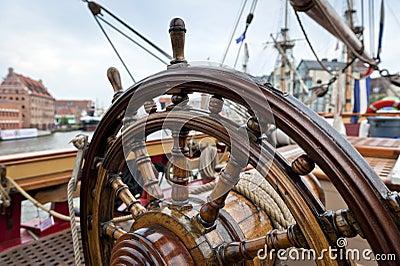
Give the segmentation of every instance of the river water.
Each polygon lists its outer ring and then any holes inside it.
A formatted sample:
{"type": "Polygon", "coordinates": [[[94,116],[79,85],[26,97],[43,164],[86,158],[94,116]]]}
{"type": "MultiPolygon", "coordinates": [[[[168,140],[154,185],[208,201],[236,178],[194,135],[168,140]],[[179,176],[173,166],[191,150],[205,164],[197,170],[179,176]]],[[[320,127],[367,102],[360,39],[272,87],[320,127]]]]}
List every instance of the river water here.
{"type": "Polygon", "coordinates": [[[48,150],[56,149],[75,148],[70,142],[76,135],[80,134],[84,134],[89,136],[89,140],[91,138],[94,132],[72,131],[67,132],[57,132],[47,136],[43,136],[35,138],[16,140],[4,141],[0,141],[0,156],[5,155],[28,152],[48,150]]]}

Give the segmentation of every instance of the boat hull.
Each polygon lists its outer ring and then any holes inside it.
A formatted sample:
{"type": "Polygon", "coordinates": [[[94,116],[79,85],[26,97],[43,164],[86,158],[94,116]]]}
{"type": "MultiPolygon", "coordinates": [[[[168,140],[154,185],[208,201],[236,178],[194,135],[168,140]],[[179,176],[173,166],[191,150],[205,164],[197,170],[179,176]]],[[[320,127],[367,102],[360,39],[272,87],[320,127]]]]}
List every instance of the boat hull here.
{"type": "Polygon", "coordinates": [[[0,132],[0,139],[3,140],[12,140],[28,138],[34,138],[38,136],[38,130],[35,128],[24,128],[22,129],[2,130],[0,132]]]}

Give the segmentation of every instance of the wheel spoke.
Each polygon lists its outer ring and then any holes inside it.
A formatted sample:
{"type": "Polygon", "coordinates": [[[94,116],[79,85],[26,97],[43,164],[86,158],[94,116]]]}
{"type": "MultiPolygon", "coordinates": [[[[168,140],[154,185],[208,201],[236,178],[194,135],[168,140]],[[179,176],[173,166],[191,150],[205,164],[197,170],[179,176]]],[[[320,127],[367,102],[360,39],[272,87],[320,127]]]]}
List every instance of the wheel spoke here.
{"type": "Polygon", "coordinates": [[[303,235],[302,234],[298,225],[294,224],[289,226],[288,229],[280,231],[274,229],[268,232],[266,236],[260,237],[255,239],[245,240],[241,242],[232,242],[228,244],[224,245],[220,248],[219,253],[222,261],[227,264],[237,263],[246,260],[252,260],[260,255],[260,251],[266,252],[271,250],[276,251],[280,249],[286,249],[292,247],[303,248],[307,248],[308,246],[303,235]]]}
{"type": "Polygon", "coordinates": [[[172,202],[175,205],[182,206],[188,203],[189,190],[187,186],[188,184],[188,176],[189,176],[187,168],[188,166],[187,158],[189,151],[186,146],[187,138],[189,132],[185,128],[179,129],[181,130],[175,129],[172,130],[172,135],[174,143],[171,152],[173,164],[173,177],[169,180],[173,181],[171,194],[172,202]]]}
{"type": "Polygon", "coordinates": [[[218,217],[219,210],[223,208],[225,204],[225,201],[231,189],[239,180],[239,175],[244,166],[243,162],[236,160],[236,158],[231,155],[228,163],[223,171],[221,171],[220,176],[215,186],[210,195],[207,199],[207,203],[206,203],[201,207],[198,218],[199,222],[206,227],[212,227],[218,217]]]}
{"type": "Polygon", "coordinates": [[[117,226],[111,222],[106,222],[108,223],[104,223],[102,227],[104,233],[109,236],[113,239],[116,240],[120,238],[123,235],[127,233],[126,231],[121,228],[123,227],[117,226]]]}
{"type": "Polygon", "coordinates": [[[127,185],[123,183],[119,174],[109,174],[109,183],[114,190],[116,196],[120,198],[126,205],[129,212],[131,212],[133,218],[135,219],[139,216],[143,214],[146,210],[140,203],[140,201],[135,198],[130,191],[127,185]]]}
{"type": "Polygon", "coordinates": [[[148,199],[150,202],[156,199],[163,199],[163,193],[158,183],[158,180],[155,174],[152,163],[151,164],[151,159],[146,150],[146,145],[143,139],[142,141],[137,141],[132,145],[132,149],[135,155],[135,160],[138,167],[143,177],[143,186],[144,190],[148,193],[148,199]]]}

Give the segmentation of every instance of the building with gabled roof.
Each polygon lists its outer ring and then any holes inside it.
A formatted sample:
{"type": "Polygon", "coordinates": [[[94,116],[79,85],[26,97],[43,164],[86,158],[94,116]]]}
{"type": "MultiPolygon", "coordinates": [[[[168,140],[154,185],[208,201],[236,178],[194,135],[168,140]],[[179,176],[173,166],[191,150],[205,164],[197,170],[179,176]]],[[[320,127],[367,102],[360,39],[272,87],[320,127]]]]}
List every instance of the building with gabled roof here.
{"type": "MultiPolygon", "coordinates": [[[[347,65],[347,63],[338,61],[337,59],[333,59],[330,61],[324,57],[321,61],[321,65],[317,60],[306,60],[302,59],[298,65],[297,70],[303,81],[308,88],[312,88],[323,84],[327,84],[334,77],[321,66],[322,65],[329,71],[337,75],[336,81],[329,85],[327,93],[322,97],[317,98],[309,104],[310,108],[317,112],[327,112],[329,113],[334,111],[337,104],[340,99],[336,99],[340,90],[343,96],[346,89],[346,74],[341,72],[347,65]]],[[[293,96],[300,99],[306,99],[311,96],[312,90],[307,95],[302,91],[300,86],[299,77],[296,77],[294,84],[293,96]]],[[[354,63],[352,66],[352,76],[360,76],[360,73],[365,73],[366,69],[364,69],[363,64],[354,63]]],[[[351,89],[355,86],[353,77],[350,82],[351,89]]],[[[343,107],[345,104],[345,99],[341,99],[343,102],[343,107]]]]}
{"type": "Polygon", "coordinates": [[[43,130],[51,130],[54,126],[54,113],[55,109],[54,105],[55,99],[44,85],[41,80],[37,81],[30,78],[14,72],[13,68],[9,68],[7,76],[3,80],[0,86],[0,106],[8,104],[13,104],[19,106],[21,111],[21,128],[35,128],[43,130]]]}

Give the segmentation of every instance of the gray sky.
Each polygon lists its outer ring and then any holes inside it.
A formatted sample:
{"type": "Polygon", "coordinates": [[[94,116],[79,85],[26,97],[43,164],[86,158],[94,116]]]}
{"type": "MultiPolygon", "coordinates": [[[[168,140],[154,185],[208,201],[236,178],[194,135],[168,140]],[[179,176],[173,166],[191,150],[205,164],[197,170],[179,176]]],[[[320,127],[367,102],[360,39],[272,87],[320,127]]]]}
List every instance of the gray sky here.
{"type": "MultiPolygon", "coordinates": [[[[5,77],[8,68],[13,67],[16,72],[37,79],[42,79],[45,85],[56,99],[91,99],[96,101],[99,107],[108,107],[112,96],[112,90],[106,77],[106,71],[109,66],[115,66],[120,70],[124,88],[130,87],[132,82],[93,18],[85,3],[79,0],[40,0],[36,1],[26,0],[0,0],[0,77],[5,77]]],[[[188,61],[207,61],[220,62],[233,29],[234,22],[243,0],[206,0],[196,1],[172,0],[168,1],[100,0],[98,2],[170,54],[170,47],[168,29],[169,21],[175,17],[183,18],[187,27],[185,55],[188,61]]],[[[246,39],[249,47],[250,59],[248,67],[251,74],[258,75],[270,73],[277,59],[277,53],[270,44],[264,44],[271,40],[270,35],[278,32],[283,24],[283,0],[259,0],[257,6],[254,19],[248,31],[246,39]]],[[[112,39],[136,80],[140,80],[152,74],[165,69],[164,65],[130,42],[116,34],[105,26],[112,39]]],[[[392,72],[398,72],[400,55],[399,42],[400,23],[393,10],[400,10],[400,1],[386,0],[386,17],[381,68],[387,68],[392,72]]],[[[335,51],[337,40],[301,13],[302,20],[320,58],[341,58],[341,49],[335,51]]],[[[297,63],[302,59],[314,59],[304,40],[296,42],[294,56],[297,63]]],[[[289,36],[294,39],[304,39],[291,8],[289,8],[289,36]]],[[[239,45],[232,43],[226,62],[228,66],[233,66],[239,45]]],[[[235,37],[239,36],[244,29],[246,16],[252,1],[248,1],[244,16],[240,21],[235,37]]],[[[332,1],[341,14],[345,8],[345,1],[332,1]]],[[[377,26],[380,1],[375,1],[377,26]]],[[[368,33],[365,39],[366,50],[370,50],[368,33]]],[[[242,55],[236,68],[241,69],[242,55]]],[[[356,21],[361,22],[361,14],[358,13],[356,21]]],[[[369,21],[365,18],[365,27],[369,21]]]]}

